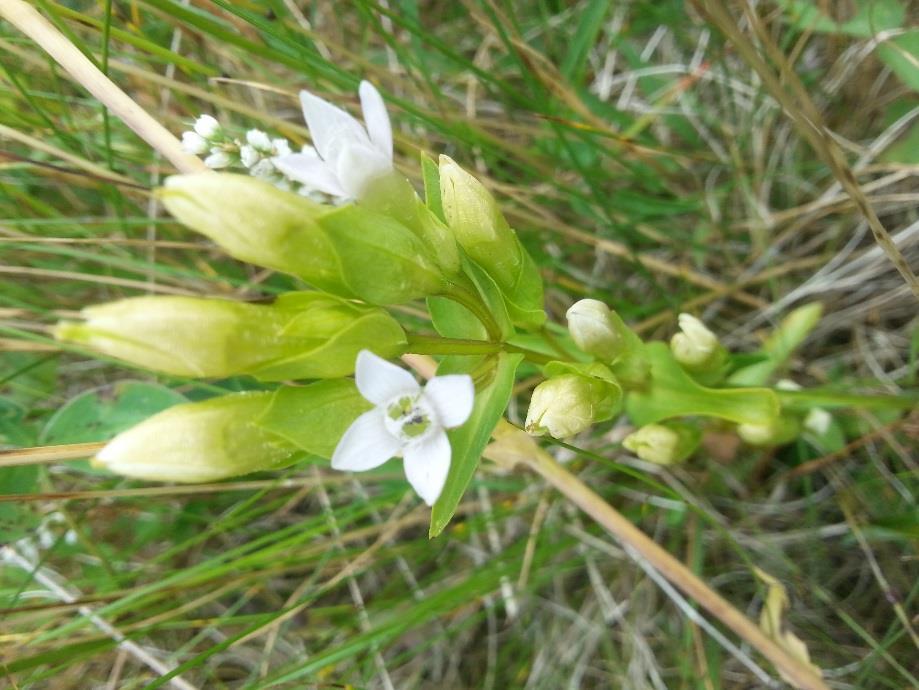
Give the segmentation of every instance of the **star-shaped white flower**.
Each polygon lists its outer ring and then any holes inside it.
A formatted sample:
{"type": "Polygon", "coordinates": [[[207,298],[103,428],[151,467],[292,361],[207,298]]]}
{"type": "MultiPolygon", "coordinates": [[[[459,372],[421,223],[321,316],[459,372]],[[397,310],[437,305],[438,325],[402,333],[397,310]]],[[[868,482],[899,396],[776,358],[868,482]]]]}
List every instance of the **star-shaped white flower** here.
{"type": "Polygon", "coordinates": [[[357,356],[355,377],[358,391],[376,407],[357,418],[342,437],[332,456],[332,467],[339,470],[364,471],[380,466],[392,457],[402,456],[407,479],[418,495],[429,505],[433,505],[442,491],[451,462],[451,449],[446,430],[462,425],[470,417],[474,400],[474,385],[469,375],[449,375],[434,377],[422,388],[410,373],[363,349],[357,356]]]}
{"type": "Polygon", "coordinates": [[[299,93],[304,114],[313,142],[314,149],[273,158],[273,164],[287,177],[308,187],[335,197],[357,199],[372,179],[389,173],[393,166],[393,139],[390,121],[381,95],[368,81],[361,81],[359,93],[365,125],[343,110],[305,90],[299,93]]]}

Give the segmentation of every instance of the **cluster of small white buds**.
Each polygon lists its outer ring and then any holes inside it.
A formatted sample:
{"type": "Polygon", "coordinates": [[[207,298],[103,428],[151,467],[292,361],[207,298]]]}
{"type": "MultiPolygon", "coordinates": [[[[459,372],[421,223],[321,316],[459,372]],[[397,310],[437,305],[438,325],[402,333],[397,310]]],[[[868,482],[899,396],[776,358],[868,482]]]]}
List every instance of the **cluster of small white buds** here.
{"type": "Polygon", "coordinates": [[[204,157],[206,167],[217,170],[238,166],[245,168],[250,175],[267,181],[284,190],[290,190],[299,186],[278,170],[271,160],[277,157],[291,155],[291,146],[286,138],[271,138],[266,132],[256,129],[250,129],[245,136],[245,142],[230,136],[213,116],[205,114],[197,117],[192,130],[184,132],[182,136],[182,145],[187,152],[204,157]]]}

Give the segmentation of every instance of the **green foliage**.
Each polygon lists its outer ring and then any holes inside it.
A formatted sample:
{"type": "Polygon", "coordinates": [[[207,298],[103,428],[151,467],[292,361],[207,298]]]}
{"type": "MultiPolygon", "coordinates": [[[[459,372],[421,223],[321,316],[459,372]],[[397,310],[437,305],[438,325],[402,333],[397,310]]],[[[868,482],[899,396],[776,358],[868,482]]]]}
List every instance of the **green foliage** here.
{"type": "Polygon", "coordinates": [[[755,388],[716,389],[703,387],[694,381],[679,365],[665,344],[656,342],[647,345],[646,351],[651,364],[651,380],[646,390],[636,390],[629,393],[626,400],[626,409],[631,419],[638,425],[644,425],[679,416],[708,416],[745,424],[768,424],[775,420],[779,413],[779,403],[776,394],[769,389],[755,388]]]}
{"type": "Polygon", "coordinates": [[[504,412],[512,394],[516,370],[522,359],[522,355],[501,353],[498,357],[485,359],[456,357],[446,358],[438,368],[438,375],[455,374],[478,374],[484,366],[486,370],[482,375],[487,383],[477,385],[475,403],[471,416],[464,425],[448,432],[453,453],[453,459],[443,491],[432,509],[429,534],[432,538],[441,534],[455,513],[462,497],[476,470],[482,453],[494,429],[504,412]]]}

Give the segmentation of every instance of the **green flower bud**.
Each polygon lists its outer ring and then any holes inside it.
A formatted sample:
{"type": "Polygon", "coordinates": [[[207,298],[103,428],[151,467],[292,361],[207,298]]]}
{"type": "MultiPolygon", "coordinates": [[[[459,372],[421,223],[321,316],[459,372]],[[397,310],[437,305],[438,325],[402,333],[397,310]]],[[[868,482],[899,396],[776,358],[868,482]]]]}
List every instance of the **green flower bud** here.
{"type": "Polygon", "coordinates": [[[683,366],[692,372],[710,371],[720,368],[725,362],[727,353],[720,344],[716,335],[709,330],[701,320],[689,314],[683,313],[678,316],[678,321],[681,332],[674,335],[671,340],[671,350],[676,360],[683,366]]]}
{"type": "Polygon", "coordinates": [[[305,292],[284,294],[269,306],[214,299],[179,297],[138,297],[90,307],[82,311],[85,322],[62,322],[54,329],[57,339],[82,344],[104,354],[153,370],[178,376],[215,377],[249,374],[263,381],[346,376],[353,372],[357,352],[367,348],[386,358],[400,353],[405,342],[405,335],[398,323],[382,309],[355,304],[323,293],[305,292]]]}
{"type": "Polygon", "coordinates": [[[372,303],[393,304],[441,293],[446,289],[446,281],[433,253],[411,230],[393,218],[360,206],[351,205],[335,208],[321,205],[299,195],[283,191],[266,182],[248,176],[225,174],[203,173],[170,177],[159,194],[168,210],[185,225],[210,238],[235,258],[294,275],[322,290],[344,297],[357,297],[372,303]]]}
{"type": "Polygon", "coordinates": [[[771,422],[764,424],[738,424],[737,429],[738,436],[749,445],[760,447],[785,445],[795,439],[801,434],[801,423],[799,419],[790,416],[782,415],[771,422]]]}
{"type": "Polygon", "coordinates": [[[623,447],[635,453],[640,459],[660,465],[670,465],[682,462],[689,458],[699,446],[701,439],[701,433],[698,428],[685,423],[675,422],[666,422],[645,425],[625,438],[622,443],[623,447]]]}
{"type": "Polygon", "coordinates": [[[439,164],[441,202],[446,220],[457,241],[471,258],[489,273],[505,296],[513,321],[536,327],[544,321],[542,281],[537,268],[502,214],[494,198],[480,182],[448,157],[441,154],[439,164]]]}
{"type": "Polygon", "coordinates": [[[593,424],[610,418],[619,407],[621,400],[621,389],[615,383],[601,378],[574,373],[570,373],[551,377],[534,388],[527,415],[525,426],[527,432],[534,435],[548,434],[555,438],[567,438],[587,429],[593,424]]]}
{"type": "Polygon", "coordinates": [[[104,447],[93,460],[96,465],[104,467],[117,474],[145,480],[191,483],[213,481],[258,471],[277,468],[290,463],[298,449],[290,442],[257,426],[254,421],[267,410],[273,398],[273,392],[253,392],[227,395],[201,402],[176,405],[119,434],[104,447]]]}

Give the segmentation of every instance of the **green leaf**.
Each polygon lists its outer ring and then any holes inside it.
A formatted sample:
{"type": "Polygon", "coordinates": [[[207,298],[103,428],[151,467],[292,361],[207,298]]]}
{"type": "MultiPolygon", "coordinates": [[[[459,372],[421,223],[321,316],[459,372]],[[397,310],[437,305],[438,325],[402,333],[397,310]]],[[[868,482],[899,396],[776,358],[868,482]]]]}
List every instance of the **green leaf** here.
{"type": "Polygon", "coordinates": [[[485,327],[471,311],[462,305],[448,298],[442,297],[429,297],[427,301],[428,309],[435,329],[441,336],[449,338],[460,338],[480,340],[488,340],[488,335],[485,327]]]}
{"type": "Polygon", "coordinates": [[[277,390],[269,407],[255,424],[286,439],[308,453],[329,459],[345,431],[358,416],[373,406],[359,394],[353,380],[348,379],[322,381],[301,387],[282,387],[277,390]]]}
{"type": "Polygon", "coordinates": [[[767,339],[762,348],[765,359],[733,372],[727,380],[733,385],[748,386],[764,385],[775,372],[786,363],[793,353],[804,341],[820,320],[823,312],[821,303],[811,303],[793,310],[780,324],[767,339]]]}
{"type": "Polygon", "coordinates": [[[682,368],[674,358],[668,346],[660,341],[647,344],[646,352],[651,364],[651,380],[647,389],[629,393],[626,402],[626,410],[633,422],[639,426],[675,417],[696,415],[717,417],[738,423],[755,424],[767,424],[779,417],[779,399],[773,391],[762,388],[710,389],[697,384],[682,368]]]}
{"type": "Polygon", "coordinates": [[[41,433],[39,440],[41,444],[57,444],[82,443],[107,440],[117,434],[170,407],[187,401],[184,396],[164,386],[138,381],[122,381],[113,385],[85,392],[72,399],[57,411],[48,421],[41,433]]]}
{"type": "MultiPolygon", "coordinates": [[[[448,432],[452,450],[452,462],[446,482],[441,494],[432,509],[429,533],[430,538],[438,536],[450,522],[465,491],[473,476],[483,452],[495,427],[505,411],[511,396],[517,367],[523,359],[523,355],[503,353],[492,359],[495,365],[494,376],[487,385],[476,391],[475,404],[470,418],[461,426],[448,432]]],[[[482,362],[481,358],[449,357],[443,360],[438,370],[438,375],[462,373],[470,373],[479,368],[482,362]]]]}

